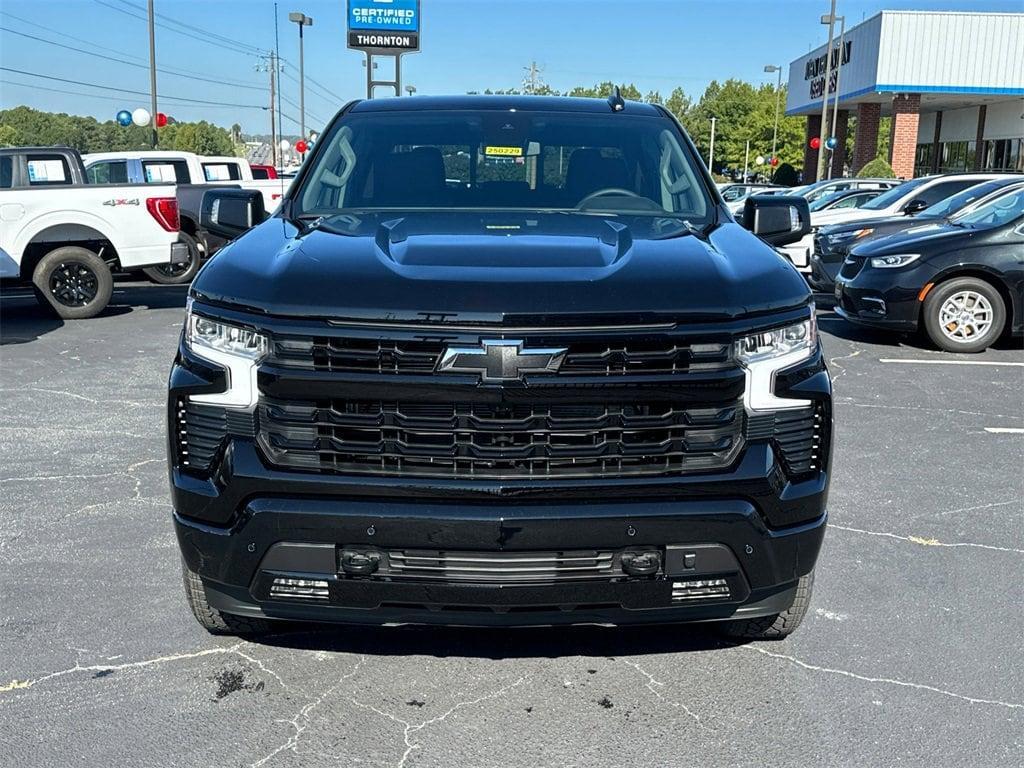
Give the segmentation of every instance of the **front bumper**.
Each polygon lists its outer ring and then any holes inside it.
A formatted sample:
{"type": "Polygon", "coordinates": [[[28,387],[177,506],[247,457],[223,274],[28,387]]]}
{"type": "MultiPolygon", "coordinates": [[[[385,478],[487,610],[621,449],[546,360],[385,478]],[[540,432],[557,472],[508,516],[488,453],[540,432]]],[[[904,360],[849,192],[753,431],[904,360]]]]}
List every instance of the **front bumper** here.
{"type": "Polygon", "coordinates": [[[927,280],[919,275],[915,269],[905,270],[876,269],[865,265],[852,279],[841,275],[835,280],[834,293],[836,299],[835,312],[848,321],[865,326],[907,332],[917,331],[920,312],[918,297],[927,280]]]}

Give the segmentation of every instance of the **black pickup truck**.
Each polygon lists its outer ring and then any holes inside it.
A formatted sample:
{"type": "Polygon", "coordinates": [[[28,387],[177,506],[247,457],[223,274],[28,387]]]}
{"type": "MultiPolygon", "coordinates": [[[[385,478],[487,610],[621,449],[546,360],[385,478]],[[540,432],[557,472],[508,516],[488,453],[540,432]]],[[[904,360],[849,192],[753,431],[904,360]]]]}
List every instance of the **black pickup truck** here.
{"type": "MultiPolygon", "coordinates": [[[[663,107],[622,101],[615,95],[606,100],[501,96],[372,100],[347,104],[325,130],[277,213],[229,243],[192,283],[184,332],[170,376],[168,402],[170,479],[187,596],[197,620],[211,632],[257,633],[279,620],[476,625],[612,624],[714,621],[733,637],[772,638],[792,633],[805,613],[825,527],[831,439],[831,391],[807,286],[794,268],[768,245],[796,241],[810,230],[806,201],[782,197],[751,198],[741,227],[733,220],[685,132],[663,107]]],[[[256,192],[210,191],[204,199],[203,225],[224,235],[240,234],[262,217],[256,192]]]]}

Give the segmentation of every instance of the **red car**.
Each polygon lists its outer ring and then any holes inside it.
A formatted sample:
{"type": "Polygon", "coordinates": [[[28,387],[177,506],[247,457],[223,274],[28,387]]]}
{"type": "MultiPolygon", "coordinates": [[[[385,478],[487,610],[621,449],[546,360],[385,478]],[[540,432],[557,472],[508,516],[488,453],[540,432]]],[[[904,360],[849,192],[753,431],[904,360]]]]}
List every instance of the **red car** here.
{"type": "Polygon", "coordinates": [[[279,177],[274,166],[270,165],[266,165],[250,164],[252,175],[254,179],[275,179],[279,177]]]}

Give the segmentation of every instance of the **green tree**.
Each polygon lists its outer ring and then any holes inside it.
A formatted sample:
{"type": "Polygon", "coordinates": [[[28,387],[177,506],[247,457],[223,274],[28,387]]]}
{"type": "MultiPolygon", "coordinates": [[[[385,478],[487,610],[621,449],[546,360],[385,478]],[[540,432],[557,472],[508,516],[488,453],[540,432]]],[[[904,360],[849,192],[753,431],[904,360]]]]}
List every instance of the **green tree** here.
{"type": "Polygon", "coordinates": [[[16,128],[10,125],[0,125],[0,147],[8,147],[20,145],[20,135],[16,128]]]}
{"type": "Polygon", "coordinates": [[[873,160],[864,165],[857,175],[862,178],[895,178],[896,176],[894,171],[890,164],[881,155],[873,160]]]}

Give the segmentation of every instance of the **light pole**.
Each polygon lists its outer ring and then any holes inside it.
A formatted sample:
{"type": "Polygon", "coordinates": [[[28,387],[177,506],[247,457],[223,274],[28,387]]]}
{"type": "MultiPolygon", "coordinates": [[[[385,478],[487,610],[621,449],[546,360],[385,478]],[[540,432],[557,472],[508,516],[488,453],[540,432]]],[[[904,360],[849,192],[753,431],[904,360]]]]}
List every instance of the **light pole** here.
{"type": "Polygon", "coordinates": [[[417,91],[416,87],[410,84],[405,86],[404,90],[406,91],[408,96],[413,96],[417,91]]]}
{"type": "MultiPolygon", "coordinates": [[[[840,80],[843,60],[845,29],[845,16],[839,16],[838,19],[841,24],[841,28],[839,40],[839,54],[836,66],[836,89],[833,109],[832,124],[832,133],[835,135],[838,117],[838,107],[840,95],[840,80]]],[[[828,178],[831,179],[833,169],[836,147],[834,147],[828,165],[828,178]]]]}
{"type": "Polygon", "coordinates": [[[157,143],[157,86],[155,52],[155,21],[154,0],[148,0],[147,7],[150,63],[151,107],[151,144],[155,150],[157,143]]]}
{"type": "Polygon", "coordinates": [[[709,172],[713,174],[713,168],[714,146],[716,122],[717,118],[714,116],[710,116],[711,124],[711,128],[709,154],[708,167],[709,172]]]}
{"type": "Polygon", "coordinates": [[[304,60],[303,37],[303,27],[313,25],[313,19],[300,12],[291,12],[289,15],[289,21],[294,22],[298,25],[299,35],[299,58],[300,80],[300,136],[305,137],[304,83],[304,60]]]}
{"type": "Polygon", "coordinates": [[[828,129],[827,131],[829,85],[831,69],[832,45],[834,26],[836,19],[836,0],[831,0],[831,10],[829,15],[822,15],[820,20],[823,25],[827,23],[829,30],[825,58],[825,79],[822,97],[822,110],[817,163],[816,181],[824,178],[826,150],[825,144],[828,137],[828,129]]]}
{"type": "Polygon", "coordinates": [[[780,104],[782,65],[767,65],[763,67],[765,73],[778,73],[776,93],[776,98],[772,148],[772,159],[776,156],[780,104]]]}

